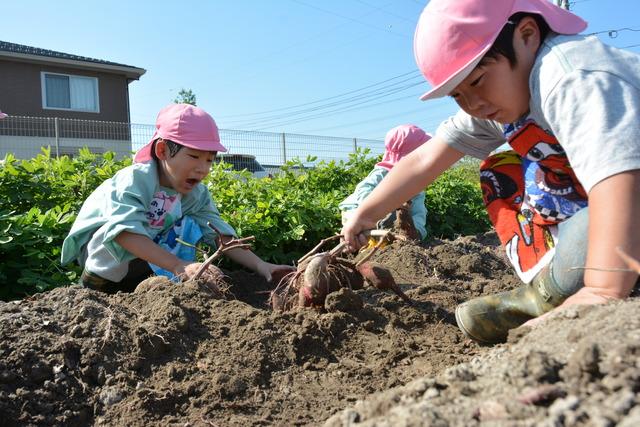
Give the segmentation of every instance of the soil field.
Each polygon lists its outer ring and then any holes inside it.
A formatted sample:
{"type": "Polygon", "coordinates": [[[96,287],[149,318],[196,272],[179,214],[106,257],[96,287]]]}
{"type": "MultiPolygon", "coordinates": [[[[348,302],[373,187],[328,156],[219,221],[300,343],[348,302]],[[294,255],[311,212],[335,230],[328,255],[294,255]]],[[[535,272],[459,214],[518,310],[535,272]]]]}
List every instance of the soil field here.
{"type": "Polygon", "coordinates": [[[550,320],[547,327],[513,332],[508,344],[485,348],[464,338],[456,327],[453,312],[457,304],[472,297],[518,286],[493,233],[425,244],[396,242],[373,257],[388,268],[414,304],[408,305],[393,294],[369,288],[353,292],[342,291],[330,294],[323,314],[310,309],[289,313],[273,313],[266,303],[272,285],[247,272],[226,272],[235,300],[215,300],[210,293],[190,285],[172,285],[164,281],[131,294],[107,295],[75,286],[58,289],[17,302],[0,304],[0,425],[221,426],[274,425],[473,425],[487,422],[494,425],[640,425],[637,391],[640,387],[640,304],[634,300],[607,306],[574,310],[550,320]]]}

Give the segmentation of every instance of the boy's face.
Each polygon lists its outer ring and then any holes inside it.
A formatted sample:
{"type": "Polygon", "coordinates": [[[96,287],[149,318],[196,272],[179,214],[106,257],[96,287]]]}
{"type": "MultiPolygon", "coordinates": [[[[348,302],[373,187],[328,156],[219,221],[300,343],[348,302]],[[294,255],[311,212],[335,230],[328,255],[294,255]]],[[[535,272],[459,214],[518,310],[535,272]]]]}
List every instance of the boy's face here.
{"type": "Polygon", "coordinates": [[[162,165],[160,169],[160,184],[166,187],[172,188],[182,194],[187,194],[207,176],[211,168],[212,163],[216,156],[215,152],[197,150],[184,146],[178,151],[175,156],[171,157],[168,149],[164,141],[158,141],[156,151],[157,156],[162,165]]]}
{"type": "Polygon", "coordinates": [[[462,109],[470,115],[477,118],[493,120],[503,124],[514,123],[529,111],[530,92],[529,85],[529,78],[539,44],[533,33],[538,31],[537,26],[532,18],[524,18],[515,29],[513,44],[517,62],[513,67],[505,56],[499,55],[495,58],[486,57],[450,94],[462,109]]]}

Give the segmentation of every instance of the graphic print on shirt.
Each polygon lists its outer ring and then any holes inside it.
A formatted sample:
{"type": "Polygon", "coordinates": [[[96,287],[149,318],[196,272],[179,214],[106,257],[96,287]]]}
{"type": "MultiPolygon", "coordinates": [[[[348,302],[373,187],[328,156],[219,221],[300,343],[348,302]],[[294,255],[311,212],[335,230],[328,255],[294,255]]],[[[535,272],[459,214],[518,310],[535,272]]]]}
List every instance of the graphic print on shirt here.
{"type": "Polygon", "coordinates": [[[145,213],[151,227],[163,229],[163,230],[171,226],[175,221],[175,219],[181,217],[181,199],[179,194],[169,195],[164,191],[162,190],[155,193],[149,205],[149,210],[145,213]]]}
{"type": "Polygon", "coordinates": [[[485,204],[490,218],[514,268],[521,279],[528,283],[542,267],[547,264],[553,255],[557,233],[557,223],[570,217],[587,204],[586,193],[574,174],[564,151],[554,136],[545,131],[530,120],[525,120],[505,127],[505,134],[513,151],[500,152],[489,157],[481,163],[481,185],[485,204]]]}
{"type": "Polygon", "coordinates": [[[525,183],[525,195],[527,203],[548,223],[556,223],[564,221],[572,216],[587,205],[587,195],[570,165],[564,150],[555,137],[543,130],[532,121],[528,120],[522,123],[521,127],[516,128],[508,135],[509,143],[514,150],[522,157],[525,183]]]}

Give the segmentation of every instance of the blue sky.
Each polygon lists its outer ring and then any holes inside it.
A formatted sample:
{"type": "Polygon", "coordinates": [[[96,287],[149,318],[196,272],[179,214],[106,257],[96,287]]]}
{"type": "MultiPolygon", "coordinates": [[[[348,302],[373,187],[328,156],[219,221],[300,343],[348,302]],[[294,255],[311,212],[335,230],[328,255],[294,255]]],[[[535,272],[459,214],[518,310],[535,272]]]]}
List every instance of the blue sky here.
{"type": "MultiPolygon", "coordinates": [[[[194,90],[199,105],[212,114],[221,128],[382,139],[388,129],[402,123],[415,123],[431,133],[442,120],[456,110],[449,99],[421,102],[417,97],[429,88],[418,72],[413,58],[412,40],[416,22],[425,2],[417,0],[316,0],[154,1],[50,1],[23,0],[3,3],[0,15],[0,40],[113,61],[145,68],[148,72],[130,86],[131,120],[135,123],[153,123],[159,109],[173,100],[182,87],[194,90]]],[[[574,0],[570,8],[589,22],[588,32],[604,32],[598,36],[608,43],[640,53],[640,31],[622,30],[610,37],[606,31],[625,28],[640,30],[640,0],[574,0]]]]}

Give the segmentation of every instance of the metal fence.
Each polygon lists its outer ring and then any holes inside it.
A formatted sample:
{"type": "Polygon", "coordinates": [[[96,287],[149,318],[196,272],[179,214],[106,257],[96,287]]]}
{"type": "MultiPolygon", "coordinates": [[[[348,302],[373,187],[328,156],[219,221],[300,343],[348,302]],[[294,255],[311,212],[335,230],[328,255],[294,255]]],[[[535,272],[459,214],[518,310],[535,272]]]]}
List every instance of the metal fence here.
{"type": "MultiPolygon", "coordinates": [[[[26,159],[34,157],[40,152],[42,147],[50,147],[53,156],[75,155],[81,147],[87,147],[92,151],[98,153],[112,151],[121,156],[129,156],[148,142],[152,136],[155,129],[155,125],[54,118],[10,116],[0,121],[0,159],[10,152],[19,159],[26,159]]],[[[384,142],[377,140],[283,133],[263,132],[221,129],[220,134],[222,142],[231,154],[246,154],[255,156],[256,160],[267,167],[281,165],[287,161],[298,158],[308,167],[320,161],[345,160],[359,148],[369,148],[371,157],[384,153],[384,142]],[[315,160],[307,161],[308,156],[314,156],[315,160]]]]}

